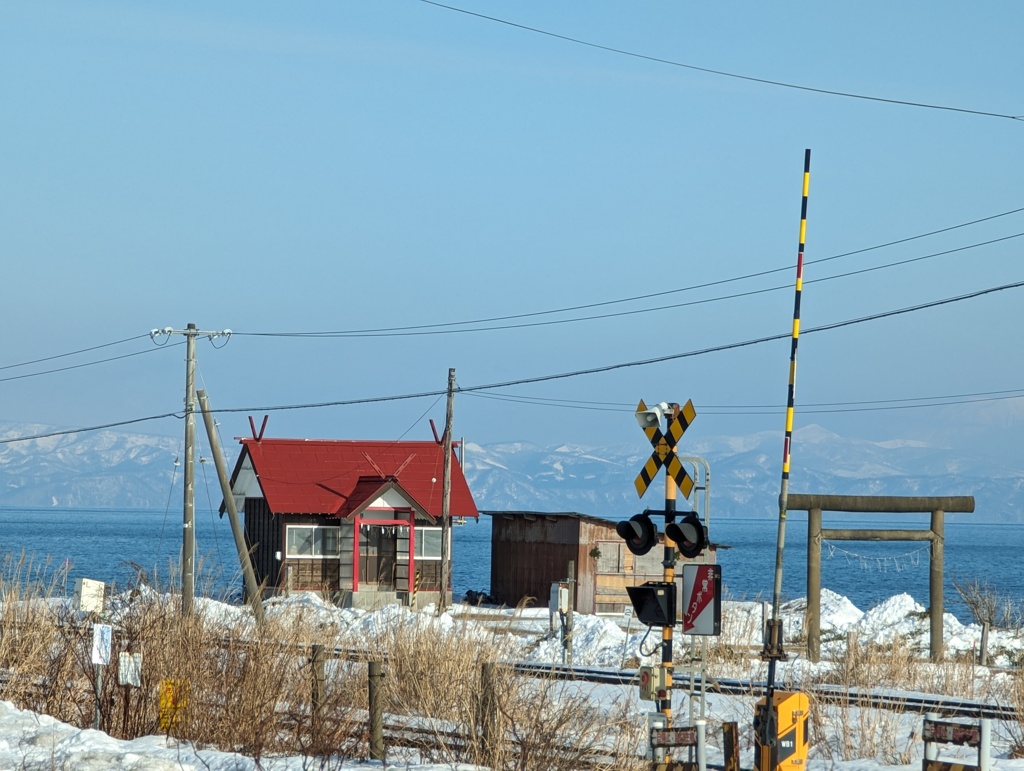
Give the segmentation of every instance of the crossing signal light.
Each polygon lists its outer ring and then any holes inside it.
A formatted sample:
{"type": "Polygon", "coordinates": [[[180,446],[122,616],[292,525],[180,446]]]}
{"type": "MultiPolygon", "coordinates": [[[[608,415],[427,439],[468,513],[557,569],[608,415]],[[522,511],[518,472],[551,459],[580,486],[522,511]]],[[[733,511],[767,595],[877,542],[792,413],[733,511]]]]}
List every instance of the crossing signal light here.
{"type": "Polygon", "coordinates": [[[647,554],[658,542],[658,535],[657,528],[647,514],[643,513],[632,516],[629,521],[620,521],[616,526],[617,534],[624,539],[626,546],[633,554],[640,555],[647,554]]]}
{"type": "Polygon", "coordinates": [[[666,525],[665,530],[666,537],[675,542],[676,548],[681,555],[689,559],[695,558],[701,554],[708,544],[707,528],[703,525],[695,512],[690,512],[684,516],[680,523],[673,522],[666,525]]]}
{"type": "Polygon", "coordinates": [[[672,582],[652,582],[648,581],[639,586],[627,586],[626,589],[637,618],[643,623],[649,626],[673,627],[676,623],[676,584],[672,582]]]}

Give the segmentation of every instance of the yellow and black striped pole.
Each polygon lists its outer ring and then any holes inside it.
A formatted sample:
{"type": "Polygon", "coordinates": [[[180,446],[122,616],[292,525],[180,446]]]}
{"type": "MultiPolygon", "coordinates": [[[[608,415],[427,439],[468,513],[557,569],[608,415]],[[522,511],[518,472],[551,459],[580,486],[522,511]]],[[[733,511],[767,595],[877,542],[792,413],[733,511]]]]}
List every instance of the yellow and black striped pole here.
{"type": "MultiPolygon", "coordinates": [[[[677,485],[675,480],[666,468],[665,479],[665,517],[666,533],[664,537],[663,564],[663,583],[675,584],[675,567],[676,551],[675,544],[667,535],[667,526],[674,522],[677,502],[677,485]]],[[[662,648],[662,666],[664,673],[665,698],[660,700],[657,705],[660,712],[665,715],[666,726],[672,726],[672,684],[674,672],[673,657],[673,626],[667,625],[662,628],[663,639],[662,648]]],[[[665,416],[669,427],[675,419],[679,417],[680,409],[678,404],[672,402],[671,409],[665,416]]],[[[677,447],[673,445],[671,451],[676,452],[677,447]]]]}
{"type": "Polygon", "coordinates": [[[788,500],[788,490],[794,411],[797,356],[800,322],[800,315],[808,197],[810,176],[810,149],[805,150],[801,214],[797,262],[787,405],[781,485],[779,500],[779,522],[771,620],[765,636],[765,647],[762,656],[768,660],[767,697],[770,706],[774,682],[776,661],[786,657],[782,649],[782,637],[780,623],[778,618],[782,585],[783,556],[785,541],[785,528],[788,500]]]}

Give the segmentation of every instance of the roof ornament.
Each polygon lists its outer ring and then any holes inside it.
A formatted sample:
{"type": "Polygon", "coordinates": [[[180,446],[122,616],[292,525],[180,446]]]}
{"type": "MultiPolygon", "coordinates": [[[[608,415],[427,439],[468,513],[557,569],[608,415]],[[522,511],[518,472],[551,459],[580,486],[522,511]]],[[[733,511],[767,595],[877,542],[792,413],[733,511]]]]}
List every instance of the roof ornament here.
{"type": "Polygon", "coordinates": [[[252,416],[249,416],[249,421],[252,434],[255,441],[259,442],[262,440],[266,426],[268,421],[269,415],[264,415],[262,423],[258,435],[256,430],[254,421],[252,416]]]}
{"type": "Polygon", "coordinates": [[[367,452],[362,452],[364,457],[370,465],[377,473],[381,479],[385,479],[388,477],[367,452]]]}

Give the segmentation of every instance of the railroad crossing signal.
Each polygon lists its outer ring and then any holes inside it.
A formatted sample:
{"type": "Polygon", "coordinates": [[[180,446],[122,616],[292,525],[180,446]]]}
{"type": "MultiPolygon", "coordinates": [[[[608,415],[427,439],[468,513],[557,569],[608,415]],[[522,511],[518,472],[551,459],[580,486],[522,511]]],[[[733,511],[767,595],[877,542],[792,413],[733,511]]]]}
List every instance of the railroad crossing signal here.
{"type": "Polygon", "coordinates": [[[654,449],[653,453],[637,476],[634,483],[639,497],[643,496],[659,469],[664,466],[668,475],[674,479],[684,498],[688,498],[693,490],[694,483],[673,450],[696,415],[692,402],[689,399],[678,415],[670,421],[667,430],[667,436],[660,430],[660,420],[665,411],[661,405],[649,410],[641,399],[636,411],[637,420],[643,429],[654,449]]]}

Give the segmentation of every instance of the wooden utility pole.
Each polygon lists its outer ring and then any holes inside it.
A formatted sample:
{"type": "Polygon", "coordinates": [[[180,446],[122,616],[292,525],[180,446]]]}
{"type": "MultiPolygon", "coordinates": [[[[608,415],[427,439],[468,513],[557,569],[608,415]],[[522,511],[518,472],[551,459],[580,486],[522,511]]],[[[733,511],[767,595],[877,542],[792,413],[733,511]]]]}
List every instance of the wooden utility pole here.
{"type": "Polygon", "coordinates": [[[181,568],[182,615],[187,616],[192,614],[195,588],[195,552],[196,546],[194,522],[195,399],[195,373],[196,365],[195,342],[197,336],[205,336],[212,340],[219,337],[231,338],[231,330],[213,331],[199,331],[192,322],[183,330],[176,330],[170,327],[150,331],[151,340],[156,341],[179,333],[186,337],[186,358],[185,411],[185,446],[183,520],[181,568]]]}
{"type": "Polygon", "coordinates": [[[186,342],[185,430],[185,441],[183,523],[182,553],[181,558],[182,616],[192,615],[195,583],[194,568],[195,544],[194,513],[194,455],[195,433],[195,347],[196,325],[190,322],[185,332],[186,342]]]}
{"type": "Polygon", "coordinates": [[[224,463],[219,441],[205,391],[199,389],[197,396],[202,413],[210,447],[212,453],[233,535],[244,581],[246,598],[251,605],[257,622],[262,624],[264,619],[261,593],[257,585],[248,549],[235,503],[229,477],[224,463]]]}
{"type": "Polygon", "coordinates": [[[450,368],[448,374],[446,420],[442,439],[443,457],[441,545],[441,576],[440,597],[438,605],[439,614],[447,609],[447,594],[451,580],[451,562],[450,547],[451,525],[450,502],[451,482],[452,442],[455,378],[455,368],[450,368]]]}

